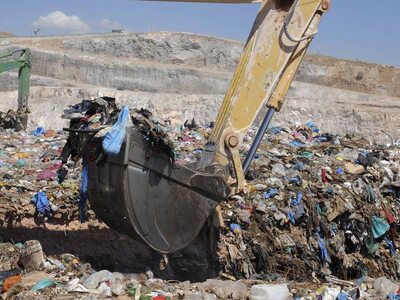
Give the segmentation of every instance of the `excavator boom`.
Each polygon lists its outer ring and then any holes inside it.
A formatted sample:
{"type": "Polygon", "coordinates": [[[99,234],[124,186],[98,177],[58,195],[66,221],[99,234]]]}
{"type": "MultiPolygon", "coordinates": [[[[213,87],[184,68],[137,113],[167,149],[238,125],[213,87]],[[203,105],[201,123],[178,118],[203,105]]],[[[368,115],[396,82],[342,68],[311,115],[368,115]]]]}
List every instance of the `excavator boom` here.
{"type": "Polygon", "coordinates": [[[325,0],[297,0],[293,1],[267,0],[261,6],[235,73],[216,120],[215,125],[209,141],[207,154],[203,158],[201,166],[207,168],[213,165],[218,168],[225,167],[232,161],[236,176],[236,192],[242,191],[244,184],[244,174],[239,156],[238,149],[246,133],[263,106],[266,105],[271,109],[267,116],[269,120],[273,110],[280,110],[293,78],[310,42],[316,33],[322,13],[329,9],[329,2],[325,0]]]}
{"type": "Polygon", "coordinates": [[[6,72],[14,69],[18,69],[18,77],[19,81],[18,90],[18,107],[17,114],[18,118],[17,123],[19,124],[16,129],[18,130],[22,130],[26,129],[27,125],[27,115],[29,112],[28,104],[29,92],[29,83],[31,63],[31,54],[30,49],[26,48],[27,49],[23,49],[12,51],[8,51],[0,53],[0,73],[6,72]],[[13,58],[16,53],[22,53],[18,58],[13,58]],[[10,57],[12,59],[5,60],[10,57]]]}

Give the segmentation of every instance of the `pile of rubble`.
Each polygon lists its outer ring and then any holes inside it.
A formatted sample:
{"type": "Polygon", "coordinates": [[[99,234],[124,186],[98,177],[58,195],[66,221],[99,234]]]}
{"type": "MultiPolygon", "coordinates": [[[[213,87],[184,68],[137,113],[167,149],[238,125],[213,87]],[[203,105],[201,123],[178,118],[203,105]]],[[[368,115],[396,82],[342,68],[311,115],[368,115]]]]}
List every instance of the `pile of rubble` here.
{"type": "Polygon", "coordinates": [[[369,144],[366,139],[355,136],[340,137],[320,133],[316,125],[311,122],[304,126],[294,126],[290,128],[272,127],[258,153],[251,172],[248,174],[250,192],[246,195],[236,196],[223,204],[224,218],[227,226],[223,233],[220,250],[225,271],[237,278],[269,278],[274,274],[293,280],[301,281],[333,275],[342,279],[357,279],[362,282],[366,275],[376,277],[387,275],[396,280],[400,280],[400,259],[397,247],[399,240],[397,233],[397,222],[400,211],[399,203],[400,189],[399,164],[400,154],[398,149],[369,144]]]}
{"type": "MultiPolygon", "coordinates": [[[[2,244],[0,279],[3,283],[4,298],[18,294],[32,298],[44,296],[51,298],[67,296],[91,299],[88,295],[103,297],[115,296],[142,299],[252,299],[335,299],[400,298],[399,285],[392,282],[400,280],[400,265],[398,228],[400,191],[400,150],[394,145],[372,145],[364,138],[357,136],[338,136],[321,132],[316,124],[310,122],[286,127],[270,127],[247,175],[248,184],[246,193],[234,196],[221,204],[224,226],[220,231],[217,255],[220,267],[220,280],[211,279],[201,284],[170,282],[154,278],[151,271],[141,274],[121,274],[104,270],[97,272],[88,264],[71,254],[45,257],[38,241],[2,244]]],[[[84,101],[65,112],[71,123],[69,136],[39,127],[32,133],[16,133],[9,130],[2,132],[0,162],[2,172],[0,209],[2,226],[7,227],[27,216],[34,216],[40,223],[78,219],[79,212],[89,219],[94,219],[83,200],[80,159],[86,142],[92,136],[103,138],[112,131],[112,125],[116,123],[123,129],[124,122],[113,98],[100,98],[93,101],[84,101]],[[76,202],[82,205],[79,211],[76,202]]],[[[194,120],[175,127],[169,120],[156,120],[147,110],[131,110],[129,119],[154,146],[167,153],[176,164],[184,165],[200,159],[213,124],[200,128],[194,120]]],[[[240,153],[245,157],[255,133],[256,128],[245,137],[240,153]]],[[[105,150],[97,149],[97,160],[103,159],[105,150]]]]}
{"type": "Polygon", "coordinates": [[[63,164],[58,158],[65,143],[65,136],[61,133],[51,130],[45,130],[40,127],[33,132],[18,132],[8,129],[1,132],[0,149],[0,226],[9,227],[27,217],[34,217],[37,224],[44,223],[48,218],[50,222],[64,224],[75,219],[78,212],[76,205],[76,197],[79,192],[80,165],[71,161],[67,164],[63,164]],[[65,180],[65,172],[69,168],[69,177],[65,180]],[[45,194],[45,198],[38,196],[45,194]]]}
{"type": "MultiPolygon", "coordinates": [[[[398,148],[371,144],[365,139],[355,135],[342,137],[320,133],[318,128],[312,121],[304,125],[295,125],[289,128],[279,127],[270,128],[267,133],[250,171],[247,175],[249,193],[235,196],[221,205],[226,226],[221,233],[219,252],[222,267],[226,277],[233,279],[253,278],[262,279],[285,278],[298,281],[306,281],[338,277],[345,280],[357,279],[359,284],[368,276],[376,277],[387,276],[395,280],[400,280],[400,259],[397,247],[399,243],[397,221],[399,217],[400,183],[400,153],[398,148]]],[[[180,141],[176,146],[181,157],[177,164],[196,159],[201,155],[203,143],[211,129],[198,128],[178,131],[172,139],[180,141]]],[[[251,133],[246,138],[241,151],[245,155],[251,143],[251,133]]]]}
{"type": "Polygon", "coordinates": [[[254,300],[313,299],[383,299],[387,296],[391,299],[398,299],[398,291],[399,285],[384,277],[373,279],[366,276],[361,284],[337,279],[328,283],[306,282],[286,282],[282,279],[269,282],[262,280],[232,280],[210,279],[202,283],[167,281],[155,278],[152,272],[125,274],[105,270],[95,271],[90,264],[82,262],[79,258],[71,254],[64,254],[56,256],[45,256],[39,242],[35,240],[29,240],[23,244],[19,243],[13,245],[9,243],[0,244],[1,253],[0,258],[0,281],[3,299],[84,299],[88,300],[115,297],[119,299],[161,300],[184,299],[190,300],[205,299],[250,299],[254,300]]]}

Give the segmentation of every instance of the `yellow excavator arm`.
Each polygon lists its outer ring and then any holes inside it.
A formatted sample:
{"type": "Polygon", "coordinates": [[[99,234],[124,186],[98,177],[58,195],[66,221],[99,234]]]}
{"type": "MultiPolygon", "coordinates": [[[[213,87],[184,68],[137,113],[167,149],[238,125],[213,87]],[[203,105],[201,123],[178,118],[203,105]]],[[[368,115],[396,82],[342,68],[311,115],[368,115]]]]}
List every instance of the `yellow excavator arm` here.
{"type": "MultiPolygon", "coordinates": [[[[233,192],[241,192],[244,187],[244,174],[247,170],[275,111],[280,111],[291,83],[309,45],[316,33],[322,15],[330,8],[330,0],[177,0],[171,1],[178,2],[228,3],[232,4],[261,2],[261,6],[256,18],[228,90],[218,114],[207,148],[197,169],[216,174],[227,174],[227,165],[231,162],[234,168],[236,177],[236,186],[233,192]],[[268,111],[252,146],[243,164],[240,159],[238,150],[245,134],[264,105],[268,106],[268,111]]],[[[161,0],[170,2],[171,0],[161,0]]]]}
{"type": "Polygon", "coordinates": [[[199,167],[204,170],[215,173],[223,173],[223,169],[232,161],[236,177],[236,185],[235,192],[243,191],[244,184],[244,170],[247,170],[264,133],[272,117],[274,111],[279,111],[283,104],[285,97],[301,61],[311,41],[316,33],[322,14],[328,10],[330,5],[329,0],[297,0],[293,1],[273,0],[267,0],[262,3],[227,93],[220,109],[205,153],[199,167]],[[264,104],[269,108],[258,134],[242,167],[238,150],[243,138],[264,104]]]}

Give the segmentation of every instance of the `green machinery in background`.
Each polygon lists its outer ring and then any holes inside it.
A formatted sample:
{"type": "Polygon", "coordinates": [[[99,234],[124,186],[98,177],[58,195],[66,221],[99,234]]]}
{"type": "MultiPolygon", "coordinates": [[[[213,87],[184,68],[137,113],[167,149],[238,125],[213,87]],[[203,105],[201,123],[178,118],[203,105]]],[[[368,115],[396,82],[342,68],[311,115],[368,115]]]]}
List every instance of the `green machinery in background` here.
{"type": "Polygon", "coordinates": [[[15,129],[18,130],[25,130],[27,126],[28,115],[29,111],[28,105],[29,91],[29,83],[31,64],[31,53],[30,49],[26,48],[24,49],[14,50],[10,51],[0,52],[0,73],[6,72],[11,70],[18,69],[18,77],[19,81],[18,90],[18,108],[16,116],[17,119],[16,122],[18,124],[15,129]],[[20,54],[19,58],[17,55],[20,54]]]}

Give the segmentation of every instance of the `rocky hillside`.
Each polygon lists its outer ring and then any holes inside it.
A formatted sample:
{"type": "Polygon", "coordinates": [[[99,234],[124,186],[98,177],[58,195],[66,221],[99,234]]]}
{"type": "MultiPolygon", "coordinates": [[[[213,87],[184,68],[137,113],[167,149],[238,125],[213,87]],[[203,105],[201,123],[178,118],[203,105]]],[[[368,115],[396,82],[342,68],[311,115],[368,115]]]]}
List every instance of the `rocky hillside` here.
{"type": "MultiPolygon", "coordinates": [[[[79,97],[101,94],[111,94],[117,96],[120,101],[137,106],[141,105],[154,107],[162,113],[178,120],[195,116],[202,122],[210,121],[214,118],[236,65],[243,47],[242,43],[235,41],[186,33],[156,32],[158,33],[131,33],[53,37],[17,38],[5,38],[0,41],[0,50],[15,47],[29,47],[33,50],[32,72],[32,108],[34,117],[39,106],[42,110],[50,104],[58,112],[61,108],[52,102],[75,103],[79,97]]],[[[399,108],[400,86],[400,69],[388,66],[336,59],[317,55],[308,55],[303,62],[297,75],[295,83],[289,93],[287,103],[281,114],[277,115],[276,122],[293,122],[311,119],[322,122],[328,131],[350,132],[361,131],[377,140],[382,138],[381,130],[384,129],[396,136],[400,136],[399,130],[396,125],[400,119],[399,108]]],[[[16,80],[11,80],[14,75],[0,75],[0,99],[3,103],[1,109],[14,101],[9,93],[16,89],[16,80]]],[[[43,114],[39,113],[35,123],[46,122],[43,114]]]]}

